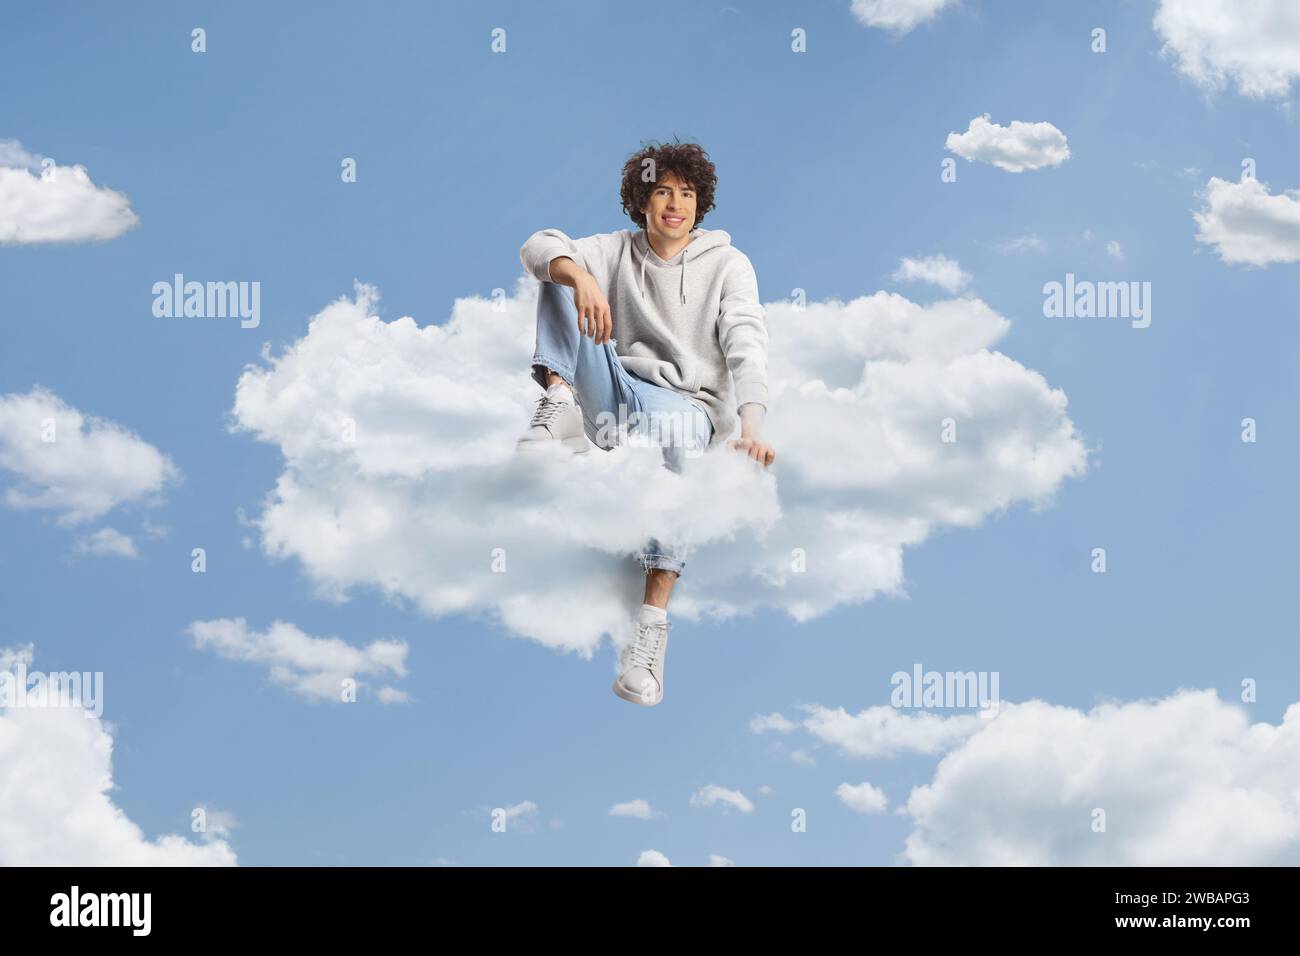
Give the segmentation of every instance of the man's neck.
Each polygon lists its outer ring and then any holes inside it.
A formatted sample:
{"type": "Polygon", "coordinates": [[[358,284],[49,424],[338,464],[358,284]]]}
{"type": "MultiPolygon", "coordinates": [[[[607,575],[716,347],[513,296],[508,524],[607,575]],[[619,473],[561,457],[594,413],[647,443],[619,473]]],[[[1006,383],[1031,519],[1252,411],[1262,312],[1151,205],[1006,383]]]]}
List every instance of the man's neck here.
{"type": "Polygon", "coordinates": [[[647,239],[652,249],[661,260],[670,260],[682,251],[692,241],[693,236],[689,234],[681,240],[666,240],[647,231],[647,239]]]}

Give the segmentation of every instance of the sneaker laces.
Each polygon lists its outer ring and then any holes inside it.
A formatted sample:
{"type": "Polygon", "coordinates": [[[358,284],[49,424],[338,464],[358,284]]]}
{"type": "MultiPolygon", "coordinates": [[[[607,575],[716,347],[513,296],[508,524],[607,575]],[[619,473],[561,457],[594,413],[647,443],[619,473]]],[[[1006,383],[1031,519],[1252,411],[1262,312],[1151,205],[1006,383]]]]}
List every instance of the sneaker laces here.
{"type": "Polygon", "coordinates": [[[670,622],[654,623],[640,622],[637,626],[637,633],[634,641],[629,647],[628,655],[629,666],[639,666],[652,671],[657,664],[665,644],[670,622]]]}
{"type": "Polygon", "coordinates": [[[554,401],[550,396],[545,394],[538,399],[538,406],[535,411],[529,427],[533,427],[539,425],[549,427],[567,403],[554,401]]]}

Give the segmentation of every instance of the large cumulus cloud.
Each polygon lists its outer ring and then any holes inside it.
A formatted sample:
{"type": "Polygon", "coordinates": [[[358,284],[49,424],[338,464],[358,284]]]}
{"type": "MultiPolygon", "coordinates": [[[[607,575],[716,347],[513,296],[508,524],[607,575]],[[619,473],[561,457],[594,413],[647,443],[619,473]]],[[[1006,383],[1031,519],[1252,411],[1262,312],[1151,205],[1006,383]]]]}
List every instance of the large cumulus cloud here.
{"type": "Polygon", "coordinates": [[[883,291],[847,302],[769,303],[771,407],[766,430],[780,457],[769,472],[722,448],[689,462],[685,477],[665,470],[655,449],[630,447],[573,457],[562,451],[519,458],[513,449],[538,390],[526,371],[532,351],[537,284],[524,276],[511,296],[458,298],[447,323],[421,326],[407,316],[388,322],[377,316],[377,291],[363,284],[313,317],[301,339],[245,370],[237,385],[231,425],[281,448],[284,468],[255,520],[266,553],[299,561],[323,595],[341,597],[360,585],[434,613],[484,613],[518,634],[589,656],[604,634],[618,634],[637,599],[641,574],[631,555],[651,535],[679,537],[692,551],[673,603],[677,615],[728,615],[768,607],[802,620],[903,586],[902,552],[942,526],[971,526],[1014,504],[1046,505],[1066,478],[1084,472],[1086,448],[1066,413],[1067,397],[1031,370],[992,348],[1010,324],[979,299],[963,298],[922,305],[883,291]],[[942,441],[945,419],[955,426],[956,441],[942,441]]]}
{"type": "Polygon", "coordinates": [[[1289,705],[1279,725],[1252,721],[1248,709],[1209,690],[1181,689],[1163,698],[1101,703],[1086,710],[1039,701],[1003,702],[992,720],[970,712],[911,712],[881,705],[853,713],[816,704],[799,705],[805,716],[793,721],[778,713],[755,718],[749,726],[755,732],[801,733],[848,759],[880,759],[911,753],[941,754],[931,781],[913,787],[898,811],[913,824],[899,861],[917,865],[1088,866],[1293,865],[1300,845],[1300,703],[1289,705]]]}
{"type": "MultiPolygon", "coordinates": [[[[236,855],[226,838],[225,814],[215,814],[216,823],[200,843],[172,833],[151,840],[113,801],[112,750],[114,741],[109,724],[81,707],[76,699],[65,695],[55,698],[56,705],[0,706],[0,866],[234,866],[236,855]]],[[[21,674],[33,664],[33,647],[0,647],[0,672],[21,674]]]]}

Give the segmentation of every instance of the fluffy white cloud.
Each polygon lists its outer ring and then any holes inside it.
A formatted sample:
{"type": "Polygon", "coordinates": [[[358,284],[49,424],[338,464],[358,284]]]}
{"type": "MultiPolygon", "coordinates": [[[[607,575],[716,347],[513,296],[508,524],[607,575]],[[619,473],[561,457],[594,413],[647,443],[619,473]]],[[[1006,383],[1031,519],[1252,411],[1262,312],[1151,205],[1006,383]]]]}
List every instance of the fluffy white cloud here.
{"type": "Polygon", "coordinates": [[[86,415],[62,401],[55,393],[38,385],[26,393],[0,394],[0,479],[8,472],[12,479],[0,498],[10,508],[52,510],[60,524],[71,525],[97,518],[121,504],[153,504],[164,487],[179,478],[179,471],[167,456],[118,423],[86,415]]]}
{"type": "Polygon", "coordinates": [[[1201,210],[1192,212],[1198,228],[1196,241],[1214,246],[1224,263],[1259,266],[1300,260],[1300,190],[1271,195],[1266,185],[1253,178],[1234,183],[1213,176],[1199,195],[1203,202],[1201,210]]]}
{"type": "Polygon", "coordinates": [[[900,712],[890,707],[871,707],[852,717],[843,710],[805,704],[801,728],[847,756],[877,758],[905,752],[943,753],[930,783],[913,788],[902,811],[913,820],[902,859],[917,865],[1110,865],[1133,866],[1200,865],[1282,865],[1294,862],[1300,849],[1300,703],[1288,707],[1281,724],[1251,723],[1244,708],[1220,700],[1215,692],[1182,690],[1164,699],[1102,704],[1086,711],[1034,701],[1002,705],[996,716],[900,712]],[[1105,832],[1094,832],[1095,809],[1105,812],[1105,832]]]}
{"type": "Polygon", "coordinates": [[[493,814],[499,811],[507,829],[512,828],[528,832],[535,831],[538,822],[539,808],[537,804],[529,799],[510,806],[494,809],[493,814]]]}
{"type": "Polygon", "coordinates": [[[1051,123],[1014,121],[1007,128],[991,122],[988,113],[971,120],[966,133],[949,132],[945,144],[946,149],[968,160],[988,163],[1013,173],[1061,165],[1071,156],[1065,135],[1051,123]]]}
{"type": "MultiPolygon", "coordinates": [[[[981,718],[978,713],[965,713],[949,716],[923,711],[908,711],[886,705],[870,706],[852,715],[842,707],[833,709],[813,704],[799,705],[806,715],[798,724],[807,733],[847,755],[858,757],[885,757],[903,753],[939,754],[979,730],[989,718],[981,718]]],[[[762,732],[772,726],[757,726],[751,721],[751,731],[762,732]]]]}
{"type": "Polygon", "coordinates": [[[905,860],[919,865],[1096,865],[1151,866],[1294,864],[1300,846],[1300,703],[1289,707],[1281,725],[1251,724],[1243,708],[1220,701],[1213,691],[1184,691],[1162,700],[1100,705],[1087,712],[1033,701],[1007,708],[941,761],[930,784],[913,789],[906,806],[915,826],[906,841],[905,860]],[[1105,811],[1105,833],[1092,830],[1095,809],[1105,811]]]}
{"type": "Polygon", "coordinates": [[[887,807],[887,798],[882,790],[866,782],[854,785],[845,782],[836,787],[835,794],[846,806],[857,812],[866,814],[883,813],[887,807]]]}
{"type": "Polygon", "coordinates": [[[118,237],[137,225],[138,220],[126,196],[110,189],[95,186],[83,166],[64,166],[43,162],[43,157],[29,153],[16,141],[0,141],[0,244],[30,244],[106,240],[118,237]]]}
{"type": "Polygon", "coordinates": [[[131,558],[139,557],[133,539],[111,527],[105,527],[91,534],[78,539],[75,546],[76,553],[84,555],[99,556],[115,556],[131,558]]]}
{"type": "MultiPolygon", "coordinates": [[[[64,706],[0,707],[0,858],[0,866],[118,866],[235,865],[237,856],[225,840],[229,826],[209,828],[206,842],[196,843],[174,834],[151,840],[111,800],[113,739],[109,724],[78,706],[74,700],[62,698],[64,706]]],[[[0,672],[32,664],[31,646],[19,649],[0,649],[0,672]]]]}
{"type": "MultiPolygon", "coordinates": [[[[257,663],[267,668],[273,681],[308,699],[341,703],[344,679],[354,679],[358,690],[370,686],[361,678],[373,675],[383,678],[405,676],[408,645],[398,640],[376,640],[362,648],[353,646],[336,637],[319,638],[307,634],[292,624],[276,620],[264,633],[251,630],[243,618],[193,622],[188,630],[197,648],[208,649],[227,659],[257,663]]],[[[377,698],[384,703],[404,702],[407,698],[400,690],[385,686],[378,689],[377,698]]]]}
{"type": "Polygon", "coordinates": [[[896,281],[917,281],[936,285],[952,293],[958,292],[969,284],[971,276],[960,268],[959,263],[940,254],[920,259],[902,258],[898,267],[891,276],[896,281]]]}
{"type": "Polygon", "coordinates": [[[1115,260],[1121,261],[1125,258],[1121,244],[1116,240],[1112,240],[1107,241],[1105,248],[1108,255],[1115,260]]]}
{"type": "Polygon", "coordinates": [[[751,719],[750,728],[753,732],[758,733],[769,730],[781,733],[788,733],[797,729],[798,725],[779,713],[775,713],[768,715],[758,715],[751,719]]]}
{"type": "MultiPolygon", "coordinates": [[[[635,865],[639,867],[671,867],[672,865],[668,858],[658,850],[651,849],[641,852],[635,865]]],[[[735,867],[735,863],[727,857],[717,854],[709,854],[708,861],[708,867],[735,867]]]]}
{"type": "Polygon", "coordinates": [[[852,11],[859,21],[867,26],[889,30],[899,35],[909,32],[920,24],[932,19],[956,0],[853,0],[852,11]]]}
{"type": "Polygon", "coordinates": [[[1001,254],[1008,255],[1030,252],[1040,252],[1046,249],[1046,243],[1033,233],[1022,236],[1016,237],[996,243],[994,248],[1001,254]]]}
{"type": "Polygon", "coordinates": [[[232,813],[205,806],[201,808],[204,814],[204,832],[210,837],[228,838],[232,830],[238,826],[238,822],[232,813]]]}
{"type": "Polygon", "coordinates": [[[640,598],[642,571],[631,556],[651,537],[676,538],[692,549],[673,601],[679,617],[728,616],[774,606],[800,620],[903,587],[902,552],[942,526],[972,526],[1019,501],[1044,507],[1065,478],[1084,471],[1086,451],[1066,413],[1067,396],[992,347],[1010,325],[978,298],[943,301],[924,307],[886,292],[845,302],[769,303],[771,405],[765,432],[779,451],[771,472],[723,448],[688,462],[685,476],[666,470],[656,449],[631,447],[571,457],[561,448],[519,457],[514,448],[538,389],[526,371],[533,346],[537,282],[524,277],[510,299],[458,299],[446,325],[420,327],[407,316],[390,322],[375,317],[376,292],[366,286],[326,307],[284,354],[248,368],[237,383],[234,425],[280,447],[285,467],[255,524],[266,554],[298,560],[324,596],[338,597],[363,584],[434,614],[488,612],[515,633],[590,657],[604,634],[622,634],[640,598]],[[955,421],[957,441],[943,442],[944,419],[955,421]]]}
{"type": "Polygon", "coordinates": [[[616,804],[609,810],[609,815],[642,819],[650,819],[661,815],[652,809],[651,805],[643,799],[638,798],[628,802],[616,804]]]}
{"type": "Polygon", "coordinates": [[[753,812],[754,804],[741,792],[711,784],[702,788],[690,797],[691,806],[708,807],[721,804],[724,808],[733,807],[745,813],[753,812]]]}
{"type": "Polygon", "coordinates": [[[1233,82],[1241,94],[1256,98],[1287,96],[1292,81],[1300,74],[1300,5],[1293,0],[1161,0],[1152,24],[1164,44],[1161,52],[1175,60],[1178,71],[1206,90],[1216,91],[1233,82]]]}

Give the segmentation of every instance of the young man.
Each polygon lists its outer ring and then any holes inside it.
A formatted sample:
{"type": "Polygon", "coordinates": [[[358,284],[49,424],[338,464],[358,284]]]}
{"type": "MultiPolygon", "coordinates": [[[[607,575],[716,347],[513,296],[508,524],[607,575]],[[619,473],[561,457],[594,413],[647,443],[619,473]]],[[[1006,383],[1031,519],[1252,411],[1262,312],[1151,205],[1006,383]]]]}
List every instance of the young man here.
{"type": "MultiPolygon", "coordinates": [[[[644,436],[664,447],[665,464],[676,472],[684,471],[683,460],[729,440],[739,418],[740,437],[726,444],[766,466],[775,459],[775,450],[761,438],[767,403],[767,328],[752,264],[723,231],[698,228],[706,213],[715,208],[716,169],[699,145],[674,143],[644,148],[625,163],[621,191],[622,208],[639,228],[572,239],[557,229],[538,230],[522,245],[521,262],[540,281],[536,347],[532,362],[532,377],[546,390],[519,447],[558,441],[577,452],[587,452],[589,440],[608,450],[626,435],[644,436]]],[[[622,652],[614,692],[623,699],[652,707],[663,698],[669,595],[686,562],[684,550],[652,539],[638,558],[647,575],[635,638],[622,652]]]]}

